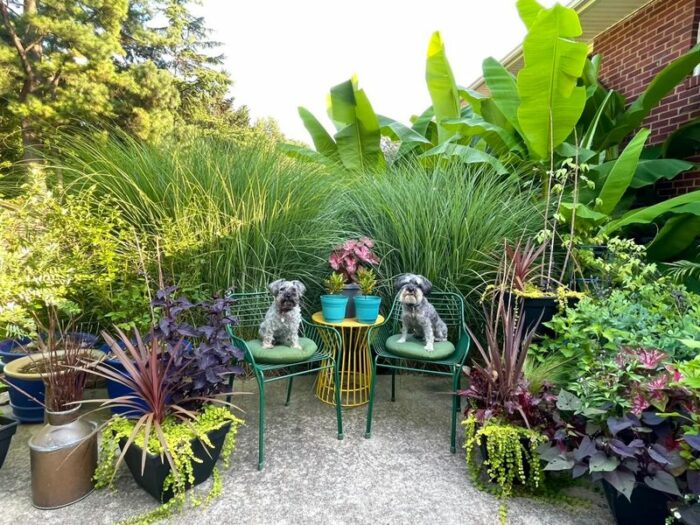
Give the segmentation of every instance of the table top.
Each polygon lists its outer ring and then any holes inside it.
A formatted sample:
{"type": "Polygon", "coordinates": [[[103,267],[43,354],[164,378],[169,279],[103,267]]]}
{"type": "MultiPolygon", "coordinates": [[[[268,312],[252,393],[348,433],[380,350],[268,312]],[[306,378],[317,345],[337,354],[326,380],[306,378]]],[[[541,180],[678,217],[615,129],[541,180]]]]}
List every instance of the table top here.
{"type": "Polygon", "coordinates": [[[374,324],[361,323],[355,318],[345,318],[344,320],[337,322],[326,322],[321,311],[312,314],[312,320],[318,324],[336,327],[345,328],[369,327],[381,324],[386,319],[380,314],[374,324]]]}

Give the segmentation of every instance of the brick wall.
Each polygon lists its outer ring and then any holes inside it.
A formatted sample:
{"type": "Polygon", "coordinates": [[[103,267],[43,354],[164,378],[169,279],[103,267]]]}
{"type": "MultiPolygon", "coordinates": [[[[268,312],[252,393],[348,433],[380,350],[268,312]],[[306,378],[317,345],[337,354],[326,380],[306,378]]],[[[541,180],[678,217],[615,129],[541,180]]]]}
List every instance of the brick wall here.
{"type": "MultiPolygon", "coordinates": [[[[656,0],[598,36],[594,42],[594,53],[602,55],[600,77],[604,85],[622,92],[629,103],[637,97],[664,66],[697,44],[698,23],[700,19],[700,0],[656,0]]],[[[693,76],[686,79],[649,114],[643,125],[651,129],[650,144],[662,143],[667,136],[683,124],[700,117],[700,76],[693,76]]],[[[682,175],[672,181],[659,184],[657,189],[660,196],[668,196],[700,188],[700,173],[682,175]]]]}

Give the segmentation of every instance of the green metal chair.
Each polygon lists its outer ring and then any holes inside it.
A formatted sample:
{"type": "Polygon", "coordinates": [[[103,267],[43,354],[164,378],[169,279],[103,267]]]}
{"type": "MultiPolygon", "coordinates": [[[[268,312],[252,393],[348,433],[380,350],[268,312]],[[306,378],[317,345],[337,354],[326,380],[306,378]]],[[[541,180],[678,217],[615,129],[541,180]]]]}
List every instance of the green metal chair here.
{"type": "Polygon", "coordinates": [[[370,343],[376,354],[373,365],[365,438],[370,438],[374,405],[377,370],[378,366],[391,369],[392,378],[391,389],[391,402],[395,401],[395,377],[397,369],[451,377],[453,393],[451,427],[451,452],[456,453],[456,434],[457,414],[460,410],[460,399],[456,392],[459,388],[462,369],[469,350],[471,340],[466,330],[463,299],[459,295],[448,292],[433,292],[428,298],[448,327],[448,339],[454,346],[454,351],[449,350],[453,346],[435,343],[435,352],[429,353],[422,349],[422,344],[417,342],[405,348],[411,348],[398,354],[387,348],[387,342],[396,347],[392,342],[401,331],[401,315],[402,307],[397,294],[392,307],[384,323],[371,328],[368,335],[370,343]],[[409,365],[410,362],[421,362],[433,365],[426,369],[420,369],[409,365]]]}
{"type": "MultiPolygon", "coordinates": [[[[253,352],[257,350],[258,329],[270,305],[271,299],[269,291],[231,294],[234,302],[230,312],[238,321],[235,327],[228,326],[229,334],[234,344],[245,352],[245,359],[255,375],[259,389],[259,454],[258,469],[263,470],[265,455],[264,439],[265,427],[265,383],[288,379],[285,407],[289,405],[294,377],[332,368],[335,380],[335,398],[338,433],[338,440],[343,439],[342,416],[339,387],[339,373],[337,364],[340,360],[340,355],[334,357],[333,350],[342,351],[340,334],[334,328],[313,324],[303,320],[300,335],[313,341],[317,345],[313,354],[302,359],[294,358],[287,360],[279,357],[272,362],[261,362],[259,353],[257,361],[253,352]],[[266,377],[271,371],[275,374],[266,377]]],[[[231,376],[229,387],[233,388],[233,376],[231,376]]]]}

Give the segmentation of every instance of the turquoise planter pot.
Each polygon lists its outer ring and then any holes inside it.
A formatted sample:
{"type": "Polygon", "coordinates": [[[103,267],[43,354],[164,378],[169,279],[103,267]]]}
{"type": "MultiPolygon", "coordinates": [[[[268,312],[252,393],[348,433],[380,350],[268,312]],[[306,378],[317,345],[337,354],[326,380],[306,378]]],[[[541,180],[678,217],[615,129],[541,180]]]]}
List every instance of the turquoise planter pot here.
{"type": "Polygon", "coordinates": [[[324,320],[328,322],[341,322],[345,317],[345,310],[347,305],[348,299],[347,297],[340,295],[321,295],[321,302],[324,320]]]}
{"type": "Polygon", "coordinates": [[[357,321],[364,324],[374,324],[378,318],[381,301],[380,296],[356,296],[354,299],[356,315],[357,321]]]}

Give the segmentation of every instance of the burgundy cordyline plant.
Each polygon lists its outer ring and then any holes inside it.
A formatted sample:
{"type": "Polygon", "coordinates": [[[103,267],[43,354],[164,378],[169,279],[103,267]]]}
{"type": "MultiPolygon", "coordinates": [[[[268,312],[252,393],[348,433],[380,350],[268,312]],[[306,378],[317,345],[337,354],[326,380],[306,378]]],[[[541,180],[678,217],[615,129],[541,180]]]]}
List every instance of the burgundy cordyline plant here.
{"type": "Polygon", "coordinates": [[[358,239],[351,239],[334,248],[329,257],[329,264],[333,270],[342,274],[345,278],[347,282],[356,282],[357,276],[356,276],[358,268],[368,267],[379,263],[378,257],[373,253],[372,249],[375,245],[374,241],[366,237],[358,239]]]}

